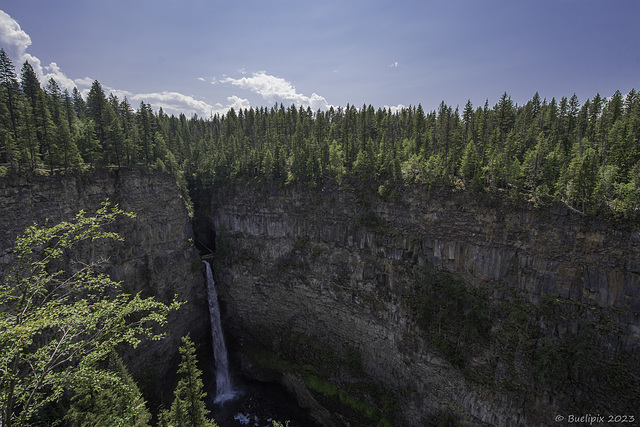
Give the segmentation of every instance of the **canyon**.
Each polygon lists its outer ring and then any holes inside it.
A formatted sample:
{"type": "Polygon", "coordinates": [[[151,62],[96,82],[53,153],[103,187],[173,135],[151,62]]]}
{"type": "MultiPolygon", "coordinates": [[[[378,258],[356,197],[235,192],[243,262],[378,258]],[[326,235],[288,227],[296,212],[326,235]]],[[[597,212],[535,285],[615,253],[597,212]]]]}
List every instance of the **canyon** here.
{"type": "Polygon", "coordinates": [[[125,210],[137,212],[137,218],[115,224],[125,241],[96,249],[94,256],[108,256],[110,276],[124,282],[125,289],[169,301],[175,295],[186,304],[168,320],[166,340],[142,344],[124,358],[148,399],[157,405],[170,399],[181,337],[190,333],[202,360],[213,360],[204,271],[200,256],[206,253],[213,268],[232,371],[251,379],[282,384],[319,425],[431,425],[452,420],[463,425],[550,425],[556,416],[582,413],[629,414],[640,405],[640,237],[637,227],[581,216],[561,204],[537,207],[529,203],[509,203],[501,197],[432,188],[403,186],[376,193],[348,182],[312,188],[293,184],[285,187],[258,180],[218,187],[197,200],[196,216],[191,222],[173,177],[162,172],[123,168],[67,177],[38,177],[0,181],[0,270],[11,264],[13,239],[29,224],[70,219],[79,209],[95,210],[106,197],[125,210]]]}
{"type": "Polygon", "coordinates": [[[469,425],[550,425],[556,415],[585,411],[606,413],[633,409],[638,403],[638,356],[640,332],[640,237],[637,229],[585,218],[560,205],[538,208],[526,203],[519,206],[456,192],[403,187],[386,198],[342,184],[315,189],[294,186],[283,188],[255,182],[213,194],[209,215],[216,231],[220,297],[227,310],[223,323],[237,340],[242,369],[249,373],[266,367],[274,371],[274,377],[302,397],[300,402],[324,425],[382,425],[386,422],[417,426],[434,424],[449,417],[469,425]],[[440,308],[448,299],[431,298],[423,307],[416,300],[425,277],[453,281],[467,302],[447,312],[440,308]],[[336,407],[381,408],[387,404],[386,411],[371,413],[371,419],[358,424],[357,417],[335,417],[336,407]],[[472,336],[461,351],[454,352],[456,334],[472,336]],[[431,311],[446,316],[437,324],[422,321],[431,311]],[[476,302],[483,306],[477,319],[465,320],[476,302]],[[448,337],[437,329],[460,320],[463,326],[452,325],[448,337]],[[350,396],[331,401],[334,387],[350,396]],[[318,357],[319,353],[332,354],[337,367],[318,357]],[[625,385],[613,384],[613,375],[625,375],[625,385]],[[329,411],[323,402],[342,401],[329,411]],[[483,330],[468,334],[475,321],[483,330]]]}

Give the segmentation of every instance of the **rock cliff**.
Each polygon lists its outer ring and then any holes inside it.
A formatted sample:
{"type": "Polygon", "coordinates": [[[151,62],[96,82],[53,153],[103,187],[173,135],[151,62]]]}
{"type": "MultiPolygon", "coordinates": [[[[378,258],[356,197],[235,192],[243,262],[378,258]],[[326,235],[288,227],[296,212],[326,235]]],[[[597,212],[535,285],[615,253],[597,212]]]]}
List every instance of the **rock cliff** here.
{"type": "Polygon", "coordinates": [[[371,418],[366,423],[424,426],[451,417],[469,425],[551,425],[557,415],[599,412],[604,415],[637,408],[640,336],[640,238],[638,230],[582,218],[559,206],[546,209],[481,202],[459,193],[439,195],[415,188],[403,188],[386,197],[330,186],[320,189],[289,187],[283,189],[257,183],[215,193],[211,203],[211,222],[216,231],[216,273],[225,314],[223,322],[236,344],[234,348],[243,370],[250,375],[263,375],[267,367],[273,379],[287,385],[324,425],[354,424],[358,410],[371,418]]]}
{"type": "Polygon", "coordinates": [[[42,225],[47,219],[50,224],[72,219],[82,209],[89,213],[94,212],[106,198],[123,209],[137,213],[134,220],[124,219],[117,221],[115,229],[125,240],[92,249],[91,257],[108,257],[108,272],[113,279],[123,282],[124,290],[131,293],[142,292],[144,296],[153,295],[167,303],[177,294],[179,299],[187,302],[179,311],[170,315],[165,339],[156,343],[144,343],[126,357],[130,368],[153,405],[172,396],[172,383],[179,360],[178,349],[182,335],[190,333],[195,342],[209,343],[207,300],[197,252],[192,243],[193,234],[186,209],[174,180],[170,175],[138,169],[120,169],[108,171],[97,171],[87,175],[56,177],[34,177],[0,182],[0,268],[6,268],[12,259],[11,251],[15,239],[26,227],[35,223],[42,225]]]}
{"type": "MultiPolygon", "coordinates": [[[[194,223],[201,247],[215,250],[214,270],[223,312],[223,321],[235,365],[251,378],[279,382],[289,389],[321,425],[428,425],[455,420],[467,425],[550,425],[557,415],[624,414],[640,406],[640,236],[637,229],[577,216],[561,206],[543,209],[485,201],[460,193],[437,194],[421,188],[399,188],[384,197],[346,186],[310,189],[296,186],[281,188],[256,182],[218,190],[194,223]]],[[[176,294],[187,303],[169,319],[167,340],[139,347],[127,359],[134,374],[154,404],[169,400],[180,337],[189,332],[210,360],[209,331],[206,291],[187,213],[172,177],[156,172],[123,169],[96,172],[86,176],[48,177],[0,182],[0,273],[12,261],[11,247],[16,236],[29,224],[70,219],[81,209],[94,212],[106,197],[138,217],[115,224],[125,242],[98,248],[92,257],[107,256],[111,277],[123,281],[126,290],[169,300],[176,294]]]]}

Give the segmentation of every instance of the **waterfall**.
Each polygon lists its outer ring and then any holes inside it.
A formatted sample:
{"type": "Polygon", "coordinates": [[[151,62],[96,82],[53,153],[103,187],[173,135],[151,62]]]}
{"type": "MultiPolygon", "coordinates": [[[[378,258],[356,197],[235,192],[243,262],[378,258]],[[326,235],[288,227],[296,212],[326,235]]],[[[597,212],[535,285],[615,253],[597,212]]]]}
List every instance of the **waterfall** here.
{"type": "Polygon", "coordinates": [[[209,307],[214,355],[216,364],[216,392],[215,403],[221,403],[231,399],[235,396],[235,392],[233,391],[229,372],[227,352],[225,344],[221,325],[219,305],[212,272],[208,261],[203,261],[206,267],[206,273],[209,307]]]}

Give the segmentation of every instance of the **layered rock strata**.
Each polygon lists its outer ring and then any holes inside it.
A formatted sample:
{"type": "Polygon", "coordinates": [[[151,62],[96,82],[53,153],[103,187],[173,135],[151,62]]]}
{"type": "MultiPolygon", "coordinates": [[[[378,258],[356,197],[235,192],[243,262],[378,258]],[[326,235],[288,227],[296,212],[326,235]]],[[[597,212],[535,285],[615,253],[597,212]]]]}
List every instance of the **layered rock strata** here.
{"type": "MultiPolygon", "coordinates": [[[[211,219],[218,234],[216,253],[227,254],[218,264],[217,278],[225,311],[224,324],[241,345],[256,343],[276,351],[283,345],[283,333],[309,336],[343,353],[349,347],[358,348],[365,373],[395,393],[398,404],[397,418],[405,425],[423,425],[437,413],[449,412],[468,425],[547,425],[567,408],[568,397],[549,390],[535,394],[535,401],[525,402],[527,391],[509,392],[470,381],[426,339],[406,301],[422,268],[428,265],[454,274],[473,286],[489,288],[493,304],[513,302],[513,295],[532,307],[540,307],[542,299],[553,297],[567,303],[604,310],[618,332],[603,336],[613,355],[623,352],[638,353],[640,324],[640,237],[637,229],[618,228],[572,214],[567,209],[495,208],[459,194],[433,196],[416,189],[404,189],[391,198],[363,197],[356,192],[329,187],[319,190],[249,186],[215,194],[211,206],[211,219]]],[[[569,323],[541,325],[552,336],[560,336],[573,326],[569,323]]],[[[284,374],[284,382],[290,382],[291,374],[284,374]]],[[[336,383],[349,381],[334,377],[336,383]]],[[[501,369],[499,361],[491,369],[501,369]]]]}

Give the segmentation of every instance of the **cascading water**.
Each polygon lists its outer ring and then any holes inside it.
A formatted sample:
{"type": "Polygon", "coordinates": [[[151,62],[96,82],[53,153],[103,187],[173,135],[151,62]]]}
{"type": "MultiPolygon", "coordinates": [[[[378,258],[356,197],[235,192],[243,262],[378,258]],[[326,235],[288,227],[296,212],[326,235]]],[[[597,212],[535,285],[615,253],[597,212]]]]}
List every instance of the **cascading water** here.
{"type": "Polygon", "coordinates": [[[221,403],[234,398],[236,393],[233,390],[229,372],[227,352],[221,326],[220,313],[215,283],[210,265],[207,261],[203,261],[206,267],[206,274],[212,336],[214,355],[216,363],[216,392],[215,403],[221,403]]]}
{"type": "MultiPolygon", "coordinates": [[[[216,394],[214,403],[219,405],[214,416],[219,425],[233,425],[244,424],[272,426],[272,421],[279,419],[289,419],[296,425],[310,425],[310,420],[307,412],[292,403],[291,396],[285,394],[284,390],[273,385],[254,383],[241,385],[243,391],[233,390],[228,365],[227,352],[221,326],[220,313],[215,283],[210,265],[207,261],[203,261],[206,268],[206,277],[212,334],[213,347],[216,364],[216,394]]],[[[280,421],[278,425],[284,425],[280,421]]]]}

